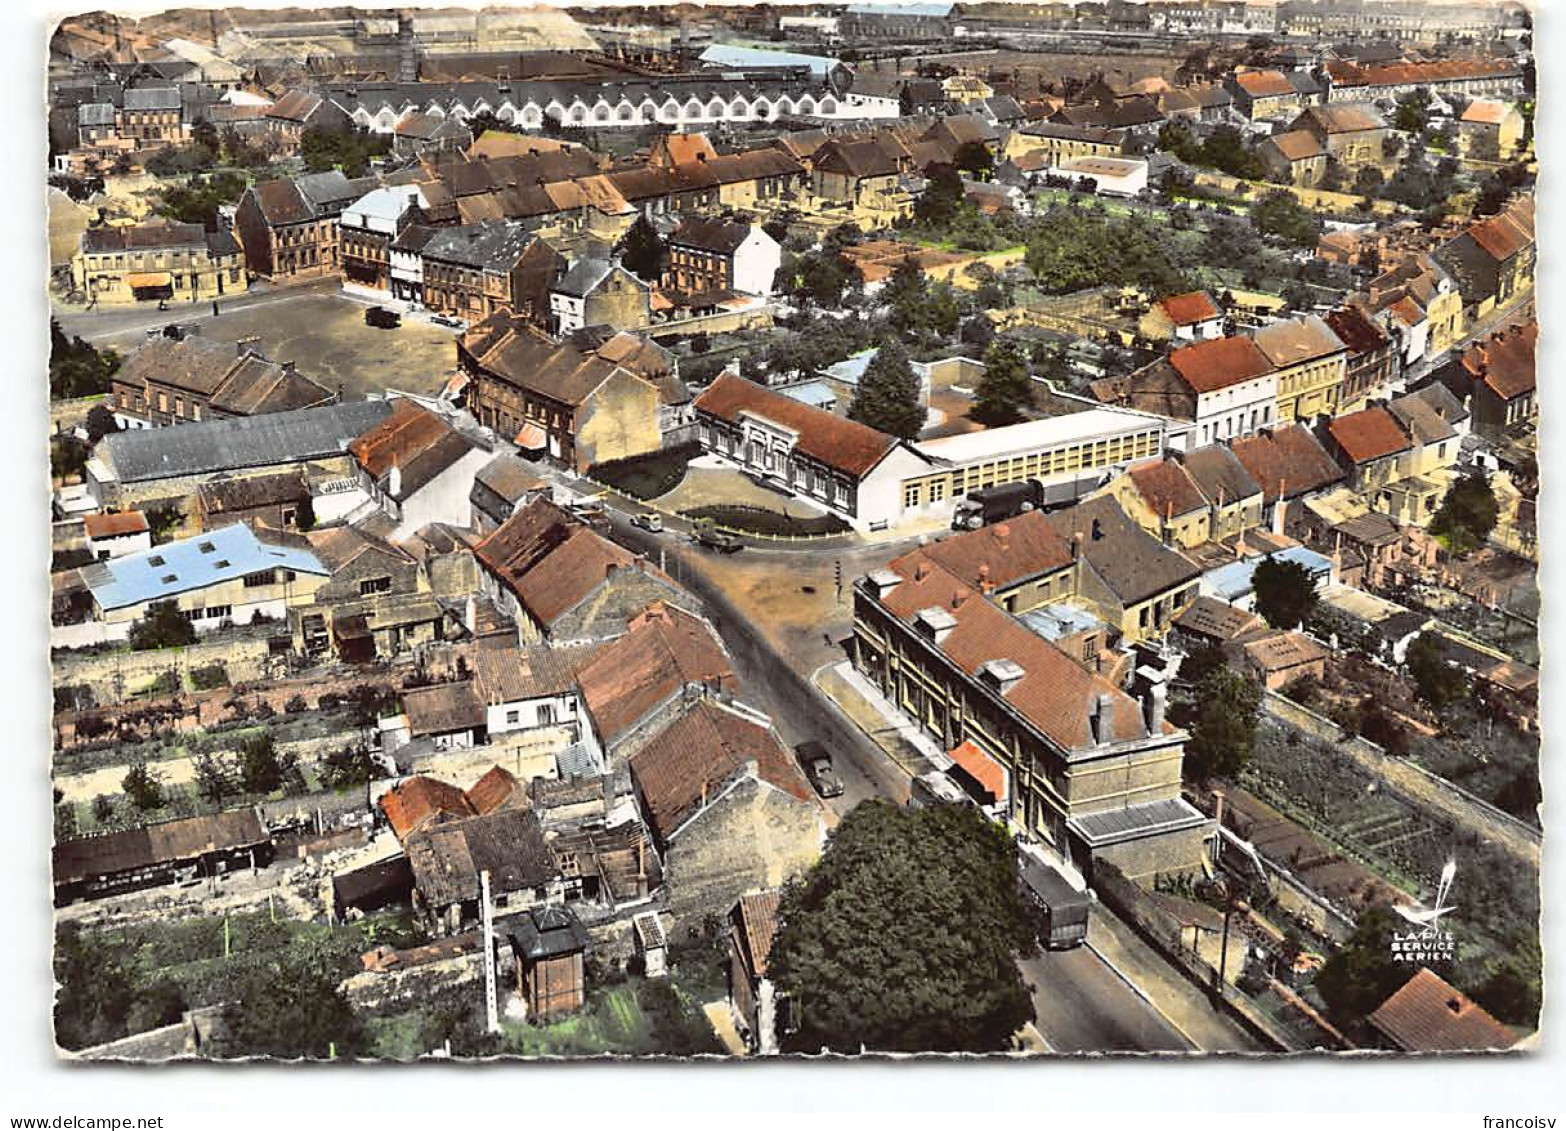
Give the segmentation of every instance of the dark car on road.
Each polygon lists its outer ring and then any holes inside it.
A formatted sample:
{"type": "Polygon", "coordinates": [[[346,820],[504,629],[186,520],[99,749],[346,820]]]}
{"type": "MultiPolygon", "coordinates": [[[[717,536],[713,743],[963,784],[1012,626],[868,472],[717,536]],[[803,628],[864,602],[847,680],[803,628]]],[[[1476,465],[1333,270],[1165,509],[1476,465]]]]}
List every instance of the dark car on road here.
{"type": "Polygon", "coordinates": [[[822,798],[840,797],[844,791],[843,783],[834,768],[830,754],[819,741],[811,740],[797,746],[795,752],[800,766],[812,786],[822,798]]]}
{"type": "Polygon", "coordinates": [[[401,316],[396,312],[377,305],[366,310],[365,317],[366,324],[376,328],[385,329],[394,329],[400,326],[401,316]]]}

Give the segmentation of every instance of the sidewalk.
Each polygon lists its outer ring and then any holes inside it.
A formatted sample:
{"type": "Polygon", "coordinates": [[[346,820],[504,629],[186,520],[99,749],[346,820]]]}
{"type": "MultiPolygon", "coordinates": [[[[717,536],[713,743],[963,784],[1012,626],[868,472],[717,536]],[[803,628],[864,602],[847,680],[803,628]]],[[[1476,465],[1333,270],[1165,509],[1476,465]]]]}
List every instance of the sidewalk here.
{"type": "Polygon", "coordinates": [[[811,680],[834,704],[887,754],[897,766],[911,777],[951,765],[950,761],[936,743],[923,734],[915,724],[895,708],[873,685],[854,669],[850,661],[844,660],[817,670],[811,680]]]}
{"type": "Polygon", "coordinates": [[[1248,1052],[1265,1051],[1264,1047],[1236,1024],[1217,1012],[1204,993],[1147,946],[1133,931],[1107,910],[1095,906],[1087,945],[1114,970],[1133,985],[1157,1012],[1196,1048],[1206,1052],[1248,1052]]]}

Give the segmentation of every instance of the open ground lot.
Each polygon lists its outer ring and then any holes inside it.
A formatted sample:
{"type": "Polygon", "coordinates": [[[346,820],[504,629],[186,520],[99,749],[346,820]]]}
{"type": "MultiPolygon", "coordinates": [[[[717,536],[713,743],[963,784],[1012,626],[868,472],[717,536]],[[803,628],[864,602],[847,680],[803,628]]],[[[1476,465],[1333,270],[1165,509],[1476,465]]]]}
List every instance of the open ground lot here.
{"type": "MultiPolygon", "coordinates": [[[[455,367],[454,331],[408,317],[397,330],[380,330],[364,324],[366,304],[331,292],[284,293],[234,309],[223,307],[220,317],[212,318],[209,306],[172,309],[161,317],[184,324],[197,323],[203,338],[228,343],[255,336],[259,350],[274,360],[295,363],[299,371],[331,389],[340,388],[345,399],[358,399],[390,389],[426,395],[436,394],[455,367]],[[200,312],[198,318],[183,316],[200,312]]],[[[73,318],[68,329],[94,340],[94,344],[127,352],[145,340],[145,329],[133,328],[100,337],[92,333],[92,315],[73,318]]],[[[147,312],[148,321],[160,317],[154,312],[147,312]]]]}

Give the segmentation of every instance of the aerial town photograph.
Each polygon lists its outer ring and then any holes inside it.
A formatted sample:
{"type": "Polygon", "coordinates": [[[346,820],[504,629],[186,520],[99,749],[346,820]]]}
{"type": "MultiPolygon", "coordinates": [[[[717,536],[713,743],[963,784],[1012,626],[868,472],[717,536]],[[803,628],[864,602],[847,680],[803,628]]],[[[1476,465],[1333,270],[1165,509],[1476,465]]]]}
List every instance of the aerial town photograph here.
{"type": "Polygon", "coordinates": [[[1083,0],[570,6],[181,8],[40,16],[48,156],[12,149],[19,180],[46,179],[49,508],[49,733],[16,733],[12,761],[50,770],[53,836],[24,849],[52,889],[53,1008],[27,1040],[60,1062],[859,1058],[964,1053],[1018,1061],[1094,1054],[1361,1060],[1538,1049],[1542,996],[1534,11],[1494,0],[1083,0]]]}

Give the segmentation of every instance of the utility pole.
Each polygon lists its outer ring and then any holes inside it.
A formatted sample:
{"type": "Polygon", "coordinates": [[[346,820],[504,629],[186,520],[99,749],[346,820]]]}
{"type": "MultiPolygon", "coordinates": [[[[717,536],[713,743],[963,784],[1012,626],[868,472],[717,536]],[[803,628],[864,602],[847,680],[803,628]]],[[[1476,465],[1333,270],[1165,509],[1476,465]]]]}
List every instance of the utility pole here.
{"type": "Polygon", "coordinates": [[[497,1012],[496,991],[496,972],[495,968],[490,875],[488,869],[481,871],[482,940],[484,949],[484,975],[486,1018],[486,1032],[501,1033],[497,1012]]]}

